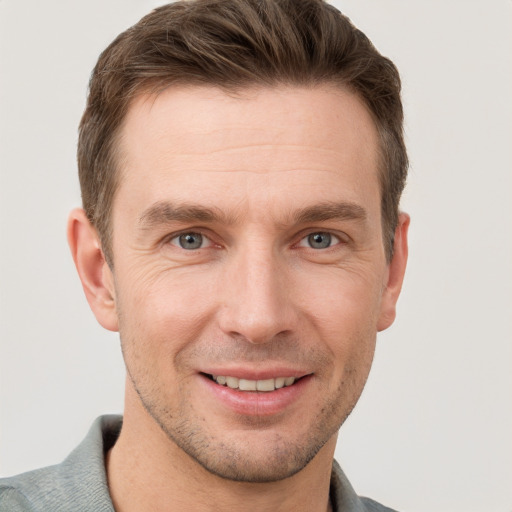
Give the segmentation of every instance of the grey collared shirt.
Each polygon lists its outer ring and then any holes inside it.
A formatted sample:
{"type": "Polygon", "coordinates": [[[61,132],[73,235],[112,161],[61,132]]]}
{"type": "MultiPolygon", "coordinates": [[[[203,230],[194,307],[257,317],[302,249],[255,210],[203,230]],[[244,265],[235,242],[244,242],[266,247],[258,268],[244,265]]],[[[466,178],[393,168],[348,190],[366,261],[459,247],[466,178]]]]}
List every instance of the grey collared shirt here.
{"type": "MultiPolygon", "coordinates": [[[[88,434],[79,446],[60,464],[32,471],[0,480],[0,512],[115,512],[109,493],[104,462],[104,455],[114,444],[120,432],[122,421],[121,416],[100,416],[93,424],[88,434]]],[[[358,497],[336,461],[333,461],[333,469],[331,479],[331,498],[335,512],[396,512],[367,498],[358,497]]]]}

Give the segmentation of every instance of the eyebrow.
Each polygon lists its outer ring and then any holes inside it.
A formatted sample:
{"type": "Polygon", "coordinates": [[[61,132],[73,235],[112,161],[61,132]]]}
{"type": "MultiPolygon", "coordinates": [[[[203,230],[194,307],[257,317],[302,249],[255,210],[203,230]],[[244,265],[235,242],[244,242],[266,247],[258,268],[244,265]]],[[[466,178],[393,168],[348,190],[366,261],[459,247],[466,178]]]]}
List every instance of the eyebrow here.
{"type": "Polygon", "coordinates": [[[144,211],[139,218],[139,225],[144,229],[149,229],[156,226],[173,222],[203,222],[212,223],[216,221],[223,221],[228,224],[232,224],[235,221],[216,208],[210,208],[198,205],[185,203],[176,205],[166,201],[162,201],[154,204],[144,211]]]}
{"type": "MultiPolygon", "coordinates": [[[[212,208],[190,203],[174,204],[167,201],[161,201],[154,204],[144,211],[139,218],[139,225],[144,229],[148,229],[173,222],[202,222],[211,223],[218,222],[230,225],[235,224],[237,216],[228,215],[218,208],[212,208]]],[[[367,211],[357,203],[345,202],[324,202],[300,209],[291,213],[289,218],[293,224],[303,224],[333,220],[352,220],[361,222],[367,220],[367,211]]]]}
{"type": "Polygon", "coordinates": [[[363,207],[355,203],[349,202],[325,202],[301,209],[292,216],[297,224],[301,224],[331,220],[346,220],[365,221],[367,218],[367,212],[363,207]]]}

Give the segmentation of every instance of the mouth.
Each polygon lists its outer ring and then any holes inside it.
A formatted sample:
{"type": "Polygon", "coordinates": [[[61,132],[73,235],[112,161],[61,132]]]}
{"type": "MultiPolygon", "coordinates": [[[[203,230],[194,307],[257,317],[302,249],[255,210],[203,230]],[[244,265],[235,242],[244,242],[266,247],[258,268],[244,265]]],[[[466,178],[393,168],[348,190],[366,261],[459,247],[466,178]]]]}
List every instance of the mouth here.
{"type": "Polygon", "coordinates": [[[259,392],[271,392],[283,388],[292,386],[304,377],[289,377],[279,376],[272,378],[257,380],[253,380],[235,377],[233,376],[221,376],[202,373],[205,376],[220,386],[227,387],[233,390],[259,392]]]}
{"type": "Polygon", "coordinates": [[[300,405],[306,393],[313,393],[314,374],[288,368],[260,371],[246,368],[231,371],[227,368],[214,370],[212,367],[211,372],[199,372],[205,386],[204,391],[212,398],[211,406],[215,408],[220,406],[222,411],[229,411],[239,417],[278,418],[287,411],[291,414],[300,414],[300,405]]]}

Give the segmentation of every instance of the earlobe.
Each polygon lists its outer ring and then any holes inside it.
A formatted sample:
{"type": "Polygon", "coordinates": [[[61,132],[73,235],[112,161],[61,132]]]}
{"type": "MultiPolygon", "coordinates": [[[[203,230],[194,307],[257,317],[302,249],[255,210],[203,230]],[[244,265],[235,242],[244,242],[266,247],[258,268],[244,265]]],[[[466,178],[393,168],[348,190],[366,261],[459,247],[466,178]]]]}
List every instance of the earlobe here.
{"type": "Polygon", "coordinates": [[[405,213],[400,213],[398,225],[395,232],[393,257],[388,267],[388,272],[387,283],[382,298],[380,315],[377,325],[377,329],[379,332],[384,330],[391,326],[394,321],[396,314],[396,305],[401,289],[404,277],[408,255],[408,240],[407,238],[410,221],[410,217],[405,213]]]}
{"type": "Polygon", "coordinates": [[[70,213],[67,232],[70,249],[88,302],[99,323],[105,328],[112,331],[118,331],[118,323],[115,300],[115,294],[113,276],[111,270],[107,264],[104,256],[96,229],[91,225],[83,209],[75,209],[70,213]]]}

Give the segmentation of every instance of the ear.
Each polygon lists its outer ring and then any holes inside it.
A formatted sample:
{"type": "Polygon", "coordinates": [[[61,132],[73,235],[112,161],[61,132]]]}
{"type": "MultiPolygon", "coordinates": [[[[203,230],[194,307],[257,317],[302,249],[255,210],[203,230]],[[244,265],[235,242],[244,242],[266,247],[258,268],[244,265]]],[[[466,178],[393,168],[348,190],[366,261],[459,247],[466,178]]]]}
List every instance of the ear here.
{"type": "Polygon", "coordinates": [[[377,328],[379,332],[384,330],[391,326],[394,321],[396,314],[396,305],[401,289],[404,277],[408,255],[408,243],[407,238],[410,221],[410,217],[405,213],[400,213],[399,218],[398,225],[395,231],[394,244],[394,249],[392,259],[388,266],[387,282],[382,297],[380,314],[377,325],[377,328]]]}
{"type": "Polygon", "coordinates": [[[70,213],[67,232],[68,240],[74,262],[77,270],[88,302],[98,322],[105,328],[112,331],[118,331],[118,321],[115,300],[114,277],[105,259],[96,229],[90,223],[83,209],[75,209],[70,213]]]}

